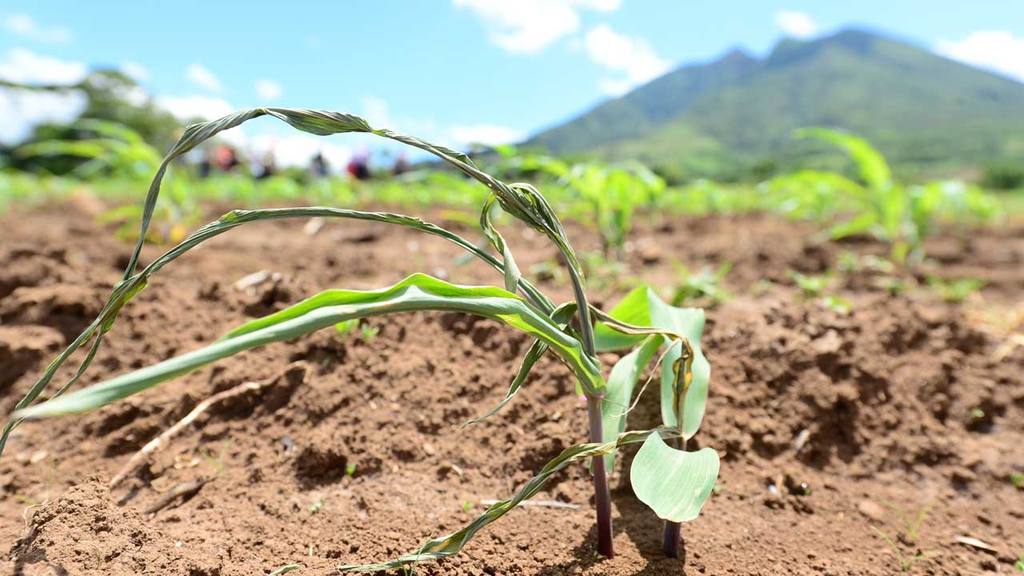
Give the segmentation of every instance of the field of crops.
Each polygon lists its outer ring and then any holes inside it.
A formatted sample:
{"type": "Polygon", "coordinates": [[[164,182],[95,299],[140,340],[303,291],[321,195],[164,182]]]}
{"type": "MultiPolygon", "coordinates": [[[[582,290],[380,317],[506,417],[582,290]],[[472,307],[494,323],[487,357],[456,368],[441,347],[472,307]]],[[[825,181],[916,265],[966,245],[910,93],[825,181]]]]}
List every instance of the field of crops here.
{"type": "Polygon", "coordinates": [[[1024,234],[1015,193],[995,194],[961,181],[901,182],[870,143],[849,133],[809,128],[796,136],[831,144],[848,159],[845,172],[799,170],[745,185],[698,181],[671,186],[643,165],[569,161],[505,147],[476,159],[344,115],[262,109],[190,128],[167,159],[121,126],[93,122],[94,140],[40,142],[23,154],[75,155],[88,161],[67,177],[0,172],[0,397],[9,420],[0,443],[0,542],[12,542],[4,573],[209,574],[319,573],[414,568],[425,574],[680,574],[758,574],[1008,573],[1024,563],[1024,459],[1024,234]],[[176,159],[222,130],[265,113],[311,134],[369,132],[433,156],[408,173],[365,180],[283,174],[260,180],[236,173],[202,177],[176,159]]]}

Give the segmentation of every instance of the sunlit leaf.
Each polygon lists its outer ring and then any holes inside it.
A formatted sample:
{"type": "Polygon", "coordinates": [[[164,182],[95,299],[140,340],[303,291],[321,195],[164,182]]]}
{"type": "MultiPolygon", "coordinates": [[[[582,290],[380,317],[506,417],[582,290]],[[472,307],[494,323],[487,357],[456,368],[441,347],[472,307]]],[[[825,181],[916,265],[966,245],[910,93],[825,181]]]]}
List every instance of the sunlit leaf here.
{"type": "Polygon", "coordinates": [[[650,434],[634,458],[631,466],[630,477],[631,485],[637,498],[646,504],[662,519],[674,522],[685,522],[695,519],[712,492],[719,472],[719,458],[714,449],[706,448],[693,452],[672,449],[658,434],[650,434]]]}

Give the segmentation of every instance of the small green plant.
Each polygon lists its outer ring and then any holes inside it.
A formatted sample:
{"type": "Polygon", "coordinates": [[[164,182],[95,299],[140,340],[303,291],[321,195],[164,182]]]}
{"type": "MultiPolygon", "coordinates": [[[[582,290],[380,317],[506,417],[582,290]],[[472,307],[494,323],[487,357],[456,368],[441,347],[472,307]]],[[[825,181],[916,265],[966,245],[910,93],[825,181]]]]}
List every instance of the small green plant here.
{"type": "Polygon", "coordinates": [[[319,498],[308,506],[308,512],[312,515],[319,513],[323,508],[325,504],[323,497],[319,498]]]}
{"type": "MultiPolygon", "coordinates": [[[[998,214],[998,203],[979,188],[958,182],[939,181],[917,186],[908,186],[896,181],[884,156],[866,140],[844,131],[814,127],[797,130],[796,137],[819,140],[843,149],[853,161],[857,170],[858,182],[833,172],[806,171],[777,178],[773,187],[789,190],[787,201],[798,205],[802,199],[811,198],[809,210],[819,217],[829,216],[820,205],[837,206],[840,200],[852,203],[853,215],[832,228],[830,232],[834,239],[860,234],[871,234],[890,245],[890,259],[900,264],[917,264],[924,258],[924,240],[942,218],[963,222],[990,220],[998,214]]],[[[801,209],[794,207],[790,210],[797,212],[801,209]]]]}
{"type": "Polygon", "coordinates": [[[1024,573],[1024,554],[1021,554],[1018,559],[1014,564],[1014,568],[1019,572],[1024,573]]]}
{"type": "Polygon", "coordinates": [[[629,469],[630,479],[635,495],[666,522],[663,548],[668,555],[679,556],[680,523],[695,519],[712,492],[719,470],[719,455],[710,447],[687,451],[687,442],[697,434],[705,411],[711,368],[699,345],[705,321],[703,310],[678,308],[665,303],[649,287],[635,287],[608,314],[589,303],[580,262],[549,202],[532,184],[508,184],[484,172],[463,154],[385,129],[371,127],[364,119],[347,114],[299,109],[257,108],[189,127],[158,168],[144,205],[140,233],[122,278],[93,322],[60,353],[17,405],[0,438],[0,453],[12,430],[22,421],[90,411],[133,395],[211,363],[269,343],[288,340],[349,321],[415,310],[458,312],[485,317],[521,331],[533,339],[503,400],[488,412],[465,423],[470,425],[490,417],[515,398],[540,358],[550,351],[569,367],[587,403],[589,441],[564,449],[511,497],[492,504],[461,530],[430,540],[413,552],[379,564],[339,566],[342,571],[392,570],[456,554],[480,530],[541,491],[549,478],[574,462],[592,461],[599,552],[613,556],[611,510],[608,477],[615,454],[623,445],[642,444],[629,469]],[[328,290],[268,316],[248,321],[207,346],[66,394],[85,373],[125,305],[145,287],[162,267],[207,240],[251,222],[299,217],[348,218],[403,226],[449,240],[503,274],[504,287],[456,285],[419,273],[379,290],[328,290]],[[487,198],[480,211],[480,227],[494,253],[442,227],[402,214],[319,207],[234,210],[193,232],[168,251],[139,268],[139,257],[159,194],[163,173],[173,160],[221,132],[261,116],[270,116],[311,134],[367,133],[399,142],[434,155],[487,188],[487,198]],[[574,294],[573,300],[557,305],[521,274],[509,245],[493,223],[496,206],[550,240],[562,256],[574,294]],[[662,426],[650,430],[627,431],[626,420],[635,395],[636,382],[654,360],[659,364],[662,426]],[[59,368],[79,349],[89,347],[74,376],[44,399],[44,394],[59,368]],[[598,351],[628,351],[605,376],[598,351]]]}
{"type": "Polygon", "coordinates": [[[817,298],[822,296],[831,284],[833,278],[829,275],[806,275],[795,271],[790,273],[790,277],[801,291],[804,297],[809,298],[817,298]]]}
{"type": "Polygon", "coordinates": [[[722,282],[732,268],[732,263],[726,262],[721,264],[714,270],[707,266],[702,267],[699,273],[693,274],[683,265],[678,266],[680,282],[676,287],[671,302],[673,306],[679,306],[685,303],[693,303],[698,302],[709,307],[717,306],[731,297],[730,293],[722,286],[722,282]]]}
{"type": "Polygon", "coordinates": [[[140,134],[125,126],[114,122],[92,119],[81,119],[69,127],[84,137],[72,140],[47,140],[34,142],[20,146],[14,152],[18,157],[69,156],[84,160],[74,170],[75,175],[85,178],[101,175],[130,178],[147,178],[159,167],[161,159],[160,153],[146,142],[140,134]]]}
{"type": "Polygon", "coordinates": [[[372,343],[375,338],[379,335],[380,328],[372,325],[360,319],[356,318],[338,323],[335,328],[339,336],[346,337],[358,332],[359,338],[366,343],[372,343]]]}
{"type": "Polygon", "coordinates": [[[591,217],[601,238],[603,255],[622,261],[627,238],[632,228],[634,213],[640,207],[652,207],[665,188],[664,181],[643,165],[635,163],[618,165],[578,164],[569,169],[563,178],[564,182],[579,195],[580,199],[591,207],[591,217]]]}
{"type": "Polygon", "coordinates": [[[888,546],[896,558],[899,571],[903,573],[907,573],[911,571],[915,565],[921,561],[937,556],[938,554],[934,552],[918,550],[911,554],[905,553],[895,538],[873,526],[871,528],[888,546]]]}
{"type": "Polygon", "coordinates": [[[1010,481],[1013,486],[1018,489],[1024,489],[1024,474],[1020,473],[1011,473],[1010,477],[1010,481]]]}
{"type": "Polygon", "coordinates": [[[966,278],[945,280],[939,277],[933,276],[928,278],[928,286],[945,301],[953,303],[961,303],[974,294],[984,285],[984,281],[973,278],[966,278]]]}
{"type": "Polygon", "coordinates": [[[891,504],[885,506],[895,513],[900,523],[900,536],[893,536],[882,530],[873,526],[871,528],[890,548],[897,560],[900,572],[909,573],[918,562],[937,556],[938,552],[928,551],[923,551],[916,547],[921,531],[930,512],[934,505],[933,501],[914,512],[909,511],[891,504]],[[910,554],[904,552],[900,540],[915,548],[914,552],[910,554]]]}

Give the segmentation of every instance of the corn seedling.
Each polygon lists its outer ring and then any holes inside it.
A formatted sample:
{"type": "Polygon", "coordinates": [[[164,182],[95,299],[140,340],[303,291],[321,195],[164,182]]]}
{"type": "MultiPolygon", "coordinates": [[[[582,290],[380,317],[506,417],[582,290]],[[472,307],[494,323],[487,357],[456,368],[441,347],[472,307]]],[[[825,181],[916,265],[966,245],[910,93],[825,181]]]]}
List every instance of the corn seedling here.
{"type": "Polygon", "coordinates": [[[936,276],[932,276],[928,278],[928,286],[946,302],[957,303],[963,302],[973,294],[980,290],[984,283],[982,280],[973,278],[966,278],[945,280],[936,276]]]}
{"type": "Polygon", "coordinates": [[[907,186],[896,181],[884,156],[865,139],[842,131],[820,128],[806,128],[796,132],[797,137],[820,140],[843,149],[855,163],[859,181],[854,181],[836,173],[816,171],[806,171],[777,178],[773,186],[790,189],[788,201],[794,204],[790,212],[811,211],[822,217],[829,215],[820,209],[821,199],[831,193],[834,198],[826,201],[835,206],[840,198],[852,202],[853,216],[833,227],[830,232],[834,239],[868,233],[890,244],[891,259],[898,263],[919,263],[923,258],[923,241],[943,216],[958,221],[968,220],[987,221],[998,213],[997,203],[978,188],[955,182],[933,182],[918,186],[907,186]],[[799,201],[812,197],[809,207],[799,207],[799,201]]]}
{"type": "Polygon", "coordinates": [[[188,127],[157,169],[144,204],[139,235],[123,275],[97,317],[50,365],[17,405],[0,438],[1,451],[12,429],[22,421],[92,411],[237,353],[274,342],[285,341],[352,320],[412,311],[453,311],[485,317],[525,333],[533,340],[502,402],[467,425],[490,417],[515,398],[540,357],[550,352],[569,367],[588,405],[588,441],[563,450],[512,496],[491,505],[460,531],[429,540],[415,551],[378,564],[339,566],[342,571],[373,571],[399,568],[456,554],[480,530],[541,491],[549,478],[574,462],[591,461],[597,520],[598,550],[607,557],[613,556],[611,514],[608,476],[616,452],[625,445],[643,443],[630,466],[630,481],[636,496],[666,522],[664,549],[670,555],[679,556],[679,523],[695,519],[714,488],[720,460],[713,448],[686,451],[687,443],[699,430],[706,406],[710,367],[699,346],[705,318],[702,310],[677,308],[662,302],[649,287],[635,288],[607,314],[589,303],[579,260],[549,202],[531,184],[508,184],[480,170],[470,158],[458,152],[382,128],[374,128],[356,115],[299,109],[256,108],[188,127]],[[310,217],[363,220],[403,226],[450,241],[502,273],[504,286],[462,286],[418,273],[382,290],[328,290],[273,314],[244,323],[210,345],[69,393],[88,368],[122,309],[166,265],[203,242],[238,227],[258,221],[310,217]],[[312,134],[366,133],[399,142],[434,155],[487,189],[478,223],[495,254],[444,228],[407,215],[326,207],[303,207],[232,211],[191,233],[171,249],[140,268],[139,257],[160,193],[162,178],[171,161],[219,133],[265,115],[312,134]],[[493,222],[495,205],[549,239],[561,254],[575,299],[557,306],[520,273],[511,249],[493,222]],[[630,432],[625,424],[638,377],[656,357],[660,370],[662,427],[630,432]],[[43,398],[58,369],[83,347],[87,350],[73,377],[43,398]],[[605,377],[597,352],[629,349],[605,377]]]}
{"type": "Polygon", "coordinates": [[[831,275],[807,275],[797,272],[790,272],[790,277],[801,291],[804,297],[809,298],[816,298],[822,296],[831,284],[832,280],[831,275]]]}
{"type": "Polygon", "coordinates": [[[619,260],[623,259],[625,245],[632,227],[634,212],[641,207],[652,207],[665,188],[665,182],[643,165],[632,163],[619,166],[605,166],[593,164],[579,164],[572,167],[563,178],[567,186],[575,192],[584,203],[590,207],[590,219],[594,222],[602,242],[602,252],[607,257],[614,257],[619,260]]]}
{"type": "Polygon", "coordinates": [[[707,266],[702,267],[699,273],[694,274],[690,272],[688,268],[682,265],[677,266],[681,281],[676,287],[671,302],[675,307],[687,303],[696,301],[713,308],[731,297],[730,293],[722,285],[723,280],[732,268],[732,263],[726,261],[713,270],[707,266]]]}
{"type": "Polygon", "coordinates": [[[144,141],[142,136],[131,129],[118,123],[93,119],[82,119],[71,125],[73,129],[88,136],[82,139],[66,140],[45,140],[22,145],[14,151],[19,157],[70,156],[84,161],[72,171],[78,176],[88,178],[99,175],[130,178],[148,178],[160,164],[161,157],[158,151],[144,141]]]}

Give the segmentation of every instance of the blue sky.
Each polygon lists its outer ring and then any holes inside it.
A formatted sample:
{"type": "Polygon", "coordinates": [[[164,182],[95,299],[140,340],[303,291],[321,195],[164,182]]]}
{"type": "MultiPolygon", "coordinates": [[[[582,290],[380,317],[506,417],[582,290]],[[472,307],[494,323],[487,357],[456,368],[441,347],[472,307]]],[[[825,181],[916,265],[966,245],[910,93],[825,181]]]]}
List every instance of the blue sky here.
{"type": "MultiPolygon", "coordinates": [[[[711,59],[737,45],[762,56],[783,36],[813,37],[853,25],[873,28],[1024,80],[1024,3],[1012,0],[934,1],[863,0],[858,2],[631,0],[379,0],[371,2],[225,2],[180,0],[159,10],[154,2],[3,0],[0,4],[0,76],[26,81],[51,81],[74,77],[89,66],[120,66],[138,76],[145,89],[167,107],[180,113],[218,114],[234,108],[267,105],[325,108],[360,113],[379,123],[452,144],[514,140],[572,116],[680,64],[711,59]]],[[[0,138],[12,139],[23,123],[62,103],[23,100],[15,110],[0,95],[0,138]]],[[[268,124],[249,129],[247,137],[284,138],[281,130],[268,124]]],[[[349,148],[340,143],[339,156],[349,148]]]]}

